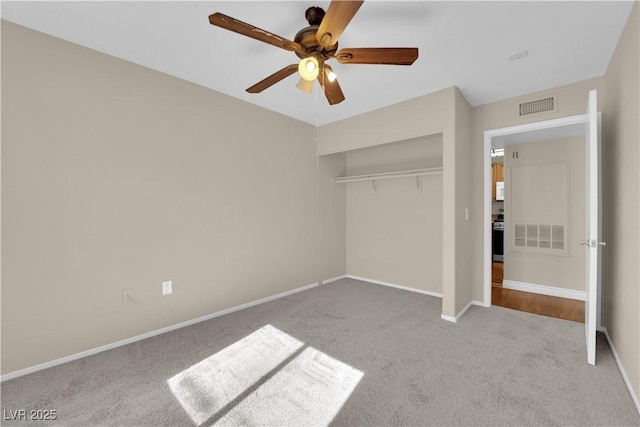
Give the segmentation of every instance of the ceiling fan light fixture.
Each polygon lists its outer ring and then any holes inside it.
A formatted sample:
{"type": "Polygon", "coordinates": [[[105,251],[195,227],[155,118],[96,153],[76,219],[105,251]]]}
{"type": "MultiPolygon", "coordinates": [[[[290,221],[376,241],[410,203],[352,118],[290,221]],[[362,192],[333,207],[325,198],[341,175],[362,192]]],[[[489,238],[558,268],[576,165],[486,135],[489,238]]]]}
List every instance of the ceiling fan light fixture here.
{"type": "Polygon", "coordinates": [[[319,63],[317,59],[313,56],[308,57],[304,58],[299,62],[298,69],[300,75],[303,79],[308,81],[312,81],[316,79],[319,73],[319,63]]]}
{"type": "Polygon", "coordinates": [[[337,77],[335,73],[329,65],[325,65],[324,68],[325,75],[327,79],[330,83],[332,83],[336,80],[336,76],[337,77]]]}
{"type": "Polygon", "coordinates": [[[313,90],[313,81],[305,80],[302,77],[296,85],[297,88],[306,93],[311,94],[313,90]]]}

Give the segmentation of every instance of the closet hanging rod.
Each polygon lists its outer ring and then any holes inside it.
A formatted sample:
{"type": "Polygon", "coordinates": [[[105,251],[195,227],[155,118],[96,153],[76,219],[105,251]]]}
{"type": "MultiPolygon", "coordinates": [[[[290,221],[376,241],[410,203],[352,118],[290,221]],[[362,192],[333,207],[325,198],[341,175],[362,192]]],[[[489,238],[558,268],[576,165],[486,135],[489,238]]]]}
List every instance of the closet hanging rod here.
{"type": "Polygon", "coordinates": [[[419,169],[413,170],[381,173],[362,175],[338,177],[332,178],[332,183],[343,183],[363,181],[373,181],[377,180],[399,178],[412,177],[436,174],[441,174],[443,169],[441,166],[436,168],[419,169]]]}

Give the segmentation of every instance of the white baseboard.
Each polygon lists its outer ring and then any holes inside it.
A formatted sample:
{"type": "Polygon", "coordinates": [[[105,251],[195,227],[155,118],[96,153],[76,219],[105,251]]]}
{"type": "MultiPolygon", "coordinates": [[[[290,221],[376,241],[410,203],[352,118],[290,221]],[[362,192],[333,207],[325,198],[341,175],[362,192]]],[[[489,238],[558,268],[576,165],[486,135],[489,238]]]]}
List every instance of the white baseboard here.
{"type": "Polygon", "coordinates": [[[47,362],[0,376],[0,382],[2,382],[42,370],[66,363],[102,352],[149,338],[158,335],[208,320],[271,301],[319,286],[317,282],[270,296],[243,304],[200,317],[162,328],[129,338],[74,354],[48,362],[47,362]]]}
{"type": "Polygon", "coordinates": [[[442,294],[434,292],[395,284],[387,282],[380,281],[367,278],[360,277],[347,274],[345,277],[348,278],[367,282],[380,285],[399,289],[407,291],[419,293],[440,298],[442,298],[442,294]]]}
{"type": "MultiPolygon", "coordinates": [[[[367,282],[380,285],[399,289],[423,294],[440,298],[442,298],[442,294],[438,293],[391,283],[347,274],[345,277],[348,278],[367,282]]],[[[484,307],[490,307],[482,302],[472,300],[454,317],[441,314],[441,319],[456,323],[464,315],[471,305],[474,305],[484,307]]]]}
{"type": "Polygon", "coordinates": [[[624,369],[610,337],[605,326],[602,330],[604,334],[611,349],[620,372],[628,389],[634,403],[638,412],[640,413],[640,399],[635,393],[632,387],[628,377],[624,369]]]}
{"type": "Polygon", "coordinates": [[[450,316],[442,314],[441,315],[441,319],[454,323],[457,323],[458,319],[458,316],[450,316]]]}
{"type": "Polygon", "coordinates": [[[471,303],[473,305],[482,307],[487,308],[491,307],[491,304],[485,304],[484,302],[480,301],[472,300],[471,303]]]}
{"type": "Polygon", "coordinates": [[[472,305],[474,305],[484,307],[488,307],[483,303],[478,301],[472,300],[458,313],[455,317],[442,314],[441,315],[441,319],[454,323],[457,323],[468,310],[472,305]]]}
{"type": "Polygon", "coordinates": [[[442,319],[455,323],[457,323],[460,319],[467,311],[471,306],[473,302],[469,302],[455,317],[442,315],[441,316],[442,319]]]}
{"type": "Polygon", "coordinates": [[[327,279],[322,281],[321,284],[328,284],[342,279],[347,278],[347,275],[343,275],[327,279]]]}
{"type": "Polygon", "coordinates": [[[548,286],[515,281],[507,280],[503,280],[503,288],[533,293],[571,299],[585,301],[586,297],[584,291],[580,291],[548,286]]]}

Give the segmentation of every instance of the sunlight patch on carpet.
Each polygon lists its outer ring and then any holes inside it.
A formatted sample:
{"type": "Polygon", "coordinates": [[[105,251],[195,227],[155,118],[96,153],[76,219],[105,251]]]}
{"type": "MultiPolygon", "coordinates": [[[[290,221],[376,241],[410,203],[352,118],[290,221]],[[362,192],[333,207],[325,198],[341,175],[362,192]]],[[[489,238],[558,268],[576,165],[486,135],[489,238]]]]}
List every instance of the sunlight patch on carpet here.
{"type": "Polygon", "coordinates": [[[304,347],[304,343],[270,325],[266,325],[248,336],[181,372],[167,381],[169,387],[195,425],[215,423],[226,425],[329,425],[357,386],[364,373],[312,347],[304,347]]]}
{"type": "Polygon", "coordinates": [[[362,372],[316,349],[309,347],[271,378],[229,411],[218,423],[225,425],[327,426],[334,419],[363,376],[362,372]]]}
{"type": "Polygon", "coordinates": [[[228,347],[174,376],[167,381],[171,390],[194,423],[198,425],[206,421],[285,360],[297,350],[302,347],[303,343],[271,326],[267,325],[228,347]]]}

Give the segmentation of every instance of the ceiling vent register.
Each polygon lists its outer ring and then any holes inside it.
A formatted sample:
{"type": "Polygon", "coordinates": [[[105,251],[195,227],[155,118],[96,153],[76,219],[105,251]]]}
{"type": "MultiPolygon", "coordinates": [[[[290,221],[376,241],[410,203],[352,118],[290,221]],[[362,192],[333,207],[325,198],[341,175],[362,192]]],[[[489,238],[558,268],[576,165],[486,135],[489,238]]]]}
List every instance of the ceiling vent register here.
{"type": "Polygon", "coordinates": [[[557,95],[553,95],[542,98],[518,103],[518,117],[524,117],[533,115],[538,114],[550,112],[557,112],[557,95]]]}

